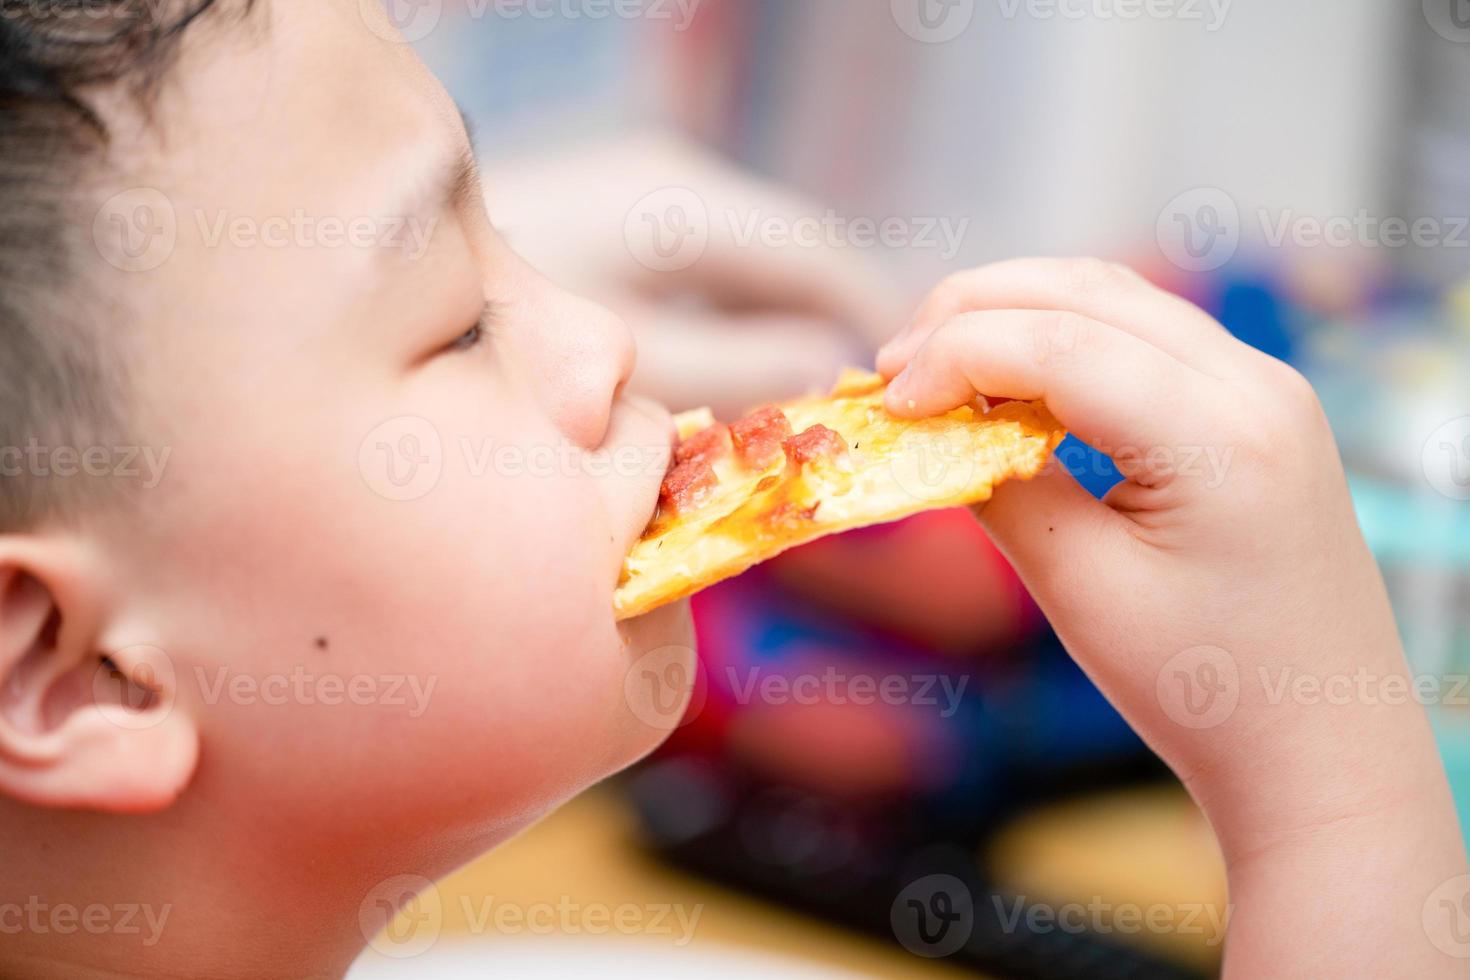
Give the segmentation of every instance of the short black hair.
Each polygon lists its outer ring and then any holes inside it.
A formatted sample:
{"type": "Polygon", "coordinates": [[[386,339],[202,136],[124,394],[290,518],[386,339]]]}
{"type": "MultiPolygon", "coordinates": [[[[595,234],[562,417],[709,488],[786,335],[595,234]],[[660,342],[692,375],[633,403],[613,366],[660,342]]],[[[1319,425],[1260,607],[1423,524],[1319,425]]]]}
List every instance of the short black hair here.
{"type": "MultiPolygon", "coordinates": [[[[218,4],[217,0],[0,0],[0,533],[26,528],[94,493],[96,479],[61,479],[25,466],[25,448],[118,446],[125,437],[126,352],[116,306],[83,280],[82,249],[90,247],[92,218],[79,191],[90,172],[104,162],[109,138],[106,122],[88,100],[88,94],[104,87],[124,86],[145,104],[174,60],[183,32],[218,4]]],[[[239,9],[248,9],[254,0],[240,0],[239,9]]]]}

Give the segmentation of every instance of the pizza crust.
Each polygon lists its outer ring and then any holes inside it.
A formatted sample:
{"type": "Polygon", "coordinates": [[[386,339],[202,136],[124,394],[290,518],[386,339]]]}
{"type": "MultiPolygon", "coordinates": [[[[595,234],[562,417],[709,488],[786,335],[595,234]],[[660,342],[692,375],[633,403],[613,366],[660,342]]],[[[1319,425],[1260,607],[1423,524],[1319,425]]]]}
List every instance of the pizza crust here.
{"type": "MultiPolygon", "coordinates": [[[[613,604],[618,619],[634,617],[729,578],[794,546],[844,530],[897,520],[925,510],[975,504],[988,500],[995,486],[1009,479],[1029,479],[1038,473],[1066,433],[1041,403],[1009,401],[990,408],[983,400],[936,417],[914,420],[896,418],[883,408],[884,382],[876,373],[848,370],[829,396],[806,398],[780,405],[797,434],[819,424],[837,432],[848,447],[845,457],[798,463],[783,457],[760,471],[747,467],[732,453],[713,462],[718,484],[694,506],[678,513],[659,513],[627,557],[613,604]]],[[[684,439],[714,423],[707,409],[678,417],[679,435],[684,439]]]]}

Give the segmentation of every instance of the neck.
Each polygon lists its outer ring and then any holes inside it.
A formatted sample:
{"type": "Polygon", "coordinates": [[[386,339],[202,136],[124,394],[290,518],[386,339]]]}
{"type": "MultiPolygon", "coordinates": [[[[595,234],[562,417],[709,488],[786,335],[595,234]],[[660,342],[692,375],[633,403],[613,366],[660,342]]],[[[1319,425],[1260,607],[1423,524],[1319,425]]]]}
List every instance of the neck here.
{"type": "Polygon", "coordinates": [[[411,899],[413,882],[436,879],[507,835],[499,833],[458,841],[454,847],[390,846],[381,833],[365,833],[339,819],[325,819],[303,831],[304,820],[285,821],[258,809],[229,820],[203,819],[182,801],[169,811],[141,817],[39,810],[0,799],[0,948],[0,976],[51,978],[173,977],[215,980],[269,976],[340,978],[372,936],[363,933],[381,923],[393,905],[411,899]],[[206,840],[196,830],[210,827],[206,840]]]}

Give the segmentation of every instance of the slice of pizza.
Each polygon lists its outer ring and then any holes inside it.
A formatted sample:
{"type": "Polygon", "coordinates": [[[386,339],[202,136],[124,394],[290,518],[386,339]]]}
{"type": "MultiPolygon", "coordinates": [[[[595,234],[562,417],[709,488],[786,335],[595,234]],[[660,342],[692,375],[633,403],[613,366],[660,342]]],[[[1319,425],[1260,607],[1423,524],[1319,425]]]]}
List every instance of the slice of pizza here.
{"type": "Polygon", "coordinates": [[[1036,476],[1066,433],[1041,403],[981,399],[939,416],[917,420],[896,418],[883,407],[885,383],[878,374],[849,369],[830,394],[762,408],[729,425],[716,422],[707,408],[677,418],[680,439],[652,521],[627,558],[614,600],[617,618],[630,618],[703,589],[797,545],[845,530],[899,519],[924,510],[985,502],[999,482],[1036,476]]]}

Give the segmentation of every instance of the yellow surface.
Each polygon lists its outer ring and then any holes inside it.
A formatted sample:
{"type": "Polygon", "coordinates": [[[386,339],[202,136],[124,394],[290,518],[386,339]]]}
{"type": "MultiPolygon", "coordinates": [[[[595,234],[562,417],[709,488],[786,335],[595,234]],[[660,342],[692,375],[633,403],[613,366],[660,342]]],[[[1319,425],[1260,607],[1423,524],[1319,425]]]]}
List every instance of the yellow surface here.
{"type": "MultiPolygon", "coordinates": [[[[848,932],[672,870],[641,854],[633,844],[633,817],[612,792],[602,788],[582,796],[530,831],[439,884],[446,936],[475,935],[492,944],[496,936],[467,917],[465,909],[483,909],[487,896],[505,907],[566,906],[574,911],[551,919],[566,932],[585,932],[581,918],[589,909],[612,910],[631,904],[701,906],[691,947],[747,947],[871,977],[891,978],[954,978],[975,976],[950,965],[909,956],[892,944],[848,932]]],[[[987,858],[1001,885],[1032,900],[1058,904],[1093,899],[1113,904],[1166,905],[1176,909],[1195,903],[1225,904],[1224,874],[1210,830],[1183,792],[1175,786],[1118,792],[1056,806],[1024,816],[1000,834],[987,858]]],[[[1220,953],[1208,934],[1144,933],[1115,939],[1150,944],[1157,950],[1209,969],[1220,953]]],[[[647,930],[608,930],[599,938],[610,943],[674,943],[676,934],[650,935],[647,930]]]]}
{"type": "MultiPolygon", "coordinates": [[[[677,872],[643,856],[633,845],[633,816],[609,790],[599,789],[583,795],[531,830],[440,883],[445,936],[476,934],[475,926],[462,912],[466,900],[472,909],[488,895],[505,904],[526,907],[539,903],[567,903],[582,908],[615,908],[628,903],[702,905],[691,946],[742,946],[878,978],[973,978],[975,974],[942,964],[920,961],[893,945],[840,929],[677,872]]],[[[607,943],[673,943],[674,936],[623,935],[611,930],[600,938],[607,943]]]]}
{"type": "Polygon", "coordinates": [[[1208,823],[1181,787],[1163,786],[1086,797],[1027,815],[996,836],[986,856],[995,883],[1009,892],[1056,907],[1069,903],[1085,905],[1090,922],[1095,912],[1106,927],[1119,930],[1109,938],[1152,949],[1155,953],[1208,971],[1217,968],[1224,932],[1216,926],[1229,918],[1224,864],[1208,823]],[[1138,919],[1150,911],[1166,929],[1140,927],[1138,919]],[[1125,923],[1109,923],[1114,914],[1122,909],[1135,918],[1125,923]]]}

